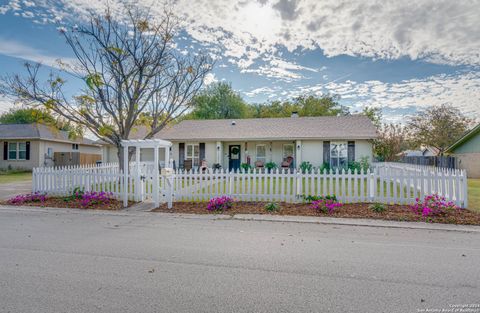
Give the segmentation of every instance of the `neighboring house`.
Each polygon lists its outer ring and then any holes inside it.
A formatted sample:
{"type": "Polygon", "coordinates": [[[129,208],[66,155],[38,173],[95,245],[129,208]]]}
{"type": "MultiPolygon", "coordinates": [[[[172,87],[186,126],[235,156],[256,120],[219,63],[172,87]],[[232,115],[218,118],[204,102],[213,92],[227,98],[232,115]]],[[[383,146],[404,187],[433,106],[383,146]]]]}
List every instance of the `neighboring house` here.
{"type": "MultiPolygon", "coordinates": [[[[278,166],[289,157],[293,159],[291,167],[298,167],[302,161],[307,161],[317,168],[326,162],[333,167],[342,167],[353,161],[360,161],[363,156],[372,162],[372,140],[377,137],[376,129],[372,123],[366,116],[360,115],[333,117],[304,117],[222,120],[185,120],[162,131],[154,137],[167,140],[173,143],[171,155],[177,167],[183,168],[186,160],[191,160],[193,167],[198,167],[202,160],[206,160],[208,166],[211,167],[215,164],[220,164],[223,169],[238,169],[242,163],[248,163],[254,166],[256,162],[265,164],[271,161],[275,162],[278,166]]],[[[116,156],[116,148],[110,145],[105,145],[103,154],[105,162],[118,160],[116,156]]],[[[141,160],[152,160],[151,152],[143,151],[141,160]]],[[[138,137],[145,132],[140,130],[132,137],[138,137]]]]}
{"type": "Polygon", "coordinates": [[[480,178],[480,124],[465,134],[458,140],[448,148],[446,149],[446,153],[455,157],[457,161],[458,168],[465,169],[469,178],[480,178]]]}
{"type": "Polygon", "coordinates": [[[69,140],[67,131],[61,131],[49,126],[36,123],[31,124],[0,124],[0,151],[0,168],[4,168],[25,169],[30,170],[35,167],[49,166],[79,163],[93,163],[97,160],[101,159],[101,146],[88,139],[83,139],[69,140]]]}
{"type": "Polygon", "coordinates": [[[401,152],[396,156],[405,157],[431,157],[436,156],[440,153],[438,149],[434,147],[426,146],[427,147],[422,147],[421,146],[419,150],[406,150],[401,152]]]}

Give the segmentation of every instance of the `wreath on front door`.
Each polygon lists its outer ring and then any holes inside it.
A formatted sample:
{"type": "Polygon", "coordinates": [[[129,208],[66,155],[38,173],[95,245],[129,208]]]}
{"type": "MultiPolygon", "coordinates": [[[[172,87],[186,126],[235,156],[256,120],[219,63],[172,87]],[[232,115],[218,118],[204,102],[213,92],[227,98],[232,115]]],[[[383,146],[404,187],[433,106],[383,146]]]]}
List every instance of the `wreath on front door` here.
{"type": "Polygon", "coordinates": [[[235,154],[239,154],[240,150],[238,147],[234,147],[231,149],[231,153],[237,155],[235,154]]]}

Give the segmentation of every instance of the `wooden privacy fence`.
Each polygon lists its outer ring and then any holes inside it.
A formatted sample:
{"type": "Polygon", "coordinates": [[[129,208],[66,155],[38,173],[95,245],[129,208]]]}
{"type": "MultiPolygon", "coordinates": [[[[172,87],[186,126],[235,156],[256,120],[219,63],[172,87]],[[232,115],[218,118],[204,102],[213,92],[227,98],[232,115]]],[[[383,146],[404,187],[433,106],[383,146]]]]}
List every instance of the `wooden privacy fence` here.
{"type": "MultiPolygon", "coordinates": [[[[431,194],[438,194],[462,207],[467,207],[467,180],[465,171],[424,167],[403,167],[381,163],[375,164],[372,169],[356,172],[344,170],[336,170],[320,172],[319,170],[303,173],[298,171],[276,170],[271,172],[259,171],[217,171],[209,169],[204,172],[178,170],[169,175],[160,175],[160,199],[166,202],[171,196],[173,201],[206,201],[215,196],[228,195],[243,201],[281,201],[292,202],[301,201],[304,195],[336,195],[340,202],[379,202],[391,204],[408,204],[431,194]]],[[[124,182],[124,176],[116,163],[92,167],[38,168],[33,170],[33,190],[60,195],[67,194],[77,187],[87,190],[112,192],[120,198],[126,190],[130,199],[140,201],[153,197],[153,189],[154,175],[149,164],[141,165],[138,175],[135,171],[135,166],[131,166],[126,189],[124,182]]]]}

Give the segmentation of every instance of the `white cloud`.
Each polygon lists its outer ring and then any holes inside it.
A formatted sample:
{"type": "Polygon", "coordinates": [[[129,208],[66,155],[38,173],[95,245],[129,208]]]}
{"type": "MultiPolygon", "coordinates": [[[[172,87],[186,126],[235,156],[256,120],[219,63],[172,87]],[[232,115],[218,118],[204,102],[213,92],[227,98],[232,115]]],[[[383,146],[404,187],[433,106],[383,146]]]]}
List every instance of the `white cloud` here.
{"type": "MultiPolygon", "coordinates": [[[[257,60],[267,56],[278,55],[278,47],[285,47],[290,51],[297,49],[312,49],[321,48],[326,55],[331,57],[343,54],[385,59],[395,59],[406,57],[437,63],[480,65],[480,33],[478,29],[478,16],[480,16],[480,6],[477,1],[447,1],[427,0],[414,2],[377,0],[367,1],[328,0],[324,1],[308,0],[289,1],[285,0],[241,1],[206,0],[177,0],[175,10],[184,23],[185,30],[195,39],[200,42],[219,46],[224,50],[223,55],[233,60],[243,69],[249,68],[257,60]]],[[[103,5],[107,0],[98,1],[82,0],[69,1],[37,0],[36,5],[36,13],[39,18],[62,18],[66,16],[83,17],[91,10],[103,11],[103,5]]],[[[1,7],[3,11],[19,11],[23,9],[34,10],[32,3],[18,0],[12,0],[5,6],[1,7]]],[[[152,0],[141,0],[137,2],[148,6],[152,15],[163,10],[163,5],[152,5],[152,0]]],[[[115,6],[118,2],[108,1],[115,6]]]]}
{"type": "Polygon", "coordinates": [[[207,73],[204,78],[204,84],[207,86],[213,83],[218,82],[218,79],[216,78],[214,73],[207,73]]]}
{"type": "Polygon", "coordinates": [[[65,63],[73,64],[74,60],[70,58],[63,58],[58,56],[54,56],[42,51],[26,45],[20,42],[3,38],[0,38],[0,54],[29,61],[40,63],[48,66],[55,67],[59,67],[58,59],[65,63]]]}

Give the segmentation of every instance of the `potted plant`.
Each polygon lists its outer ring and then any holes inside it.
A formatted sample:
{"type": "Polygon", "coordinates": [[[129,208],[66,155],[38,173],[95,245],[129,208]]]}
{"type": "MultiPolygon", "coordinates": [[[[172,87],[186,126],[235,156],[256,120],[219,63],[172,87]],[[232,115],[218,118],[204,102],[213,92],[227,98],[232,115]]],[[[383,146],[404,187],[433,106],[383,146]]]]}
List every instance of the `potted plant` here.
{"type": "Polygon", "coordinates": [[[268,161],[265,165],[265,167],[270,174],[271,170],[277,168],[277,164],[275,162],[271,161],[269,163],[268,161]]]}

